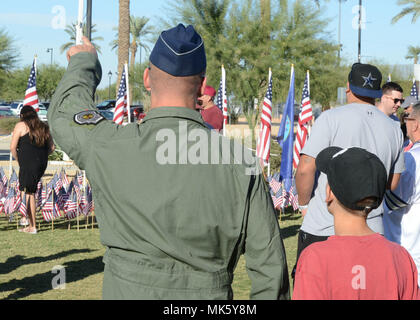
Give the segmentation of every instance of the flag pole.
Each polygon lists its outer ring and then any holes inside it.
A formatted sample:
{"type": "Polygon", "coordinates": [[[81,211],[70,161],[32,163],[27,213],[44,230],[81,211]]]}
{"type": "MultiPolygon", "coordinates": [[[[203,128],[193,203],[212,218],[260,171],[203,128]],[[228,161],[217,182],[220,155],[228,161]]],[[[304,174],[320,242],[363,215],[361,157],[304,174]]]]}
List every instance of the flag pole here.
{"type": "MultiPolygon", "coordinates": [[[[267,168],[267,177],[271,176],[270,175],[270,162],[271,154],[270,156],[271,150],[271,124],[270,122],[270,126],[269,141],[270,145],[269,148],[270,152],[269,150],[269,156],[267,168]]],[[[269,71],[269,76],[268,81],[270,81],[272,74],[272,70],[270,66],[269,71]]],[[[272,120],[272,115],[271,118],[272,120]]]]}
{"type": "Polygon", "coordinates": [[[52,189],[52,231],[54,231],[54,195],[55,191],[54,190],[54,186],[52,189]]]}
{"type": "Polygon", "coordinates": [[[78,45],[82,44],[83,28],[83,18],[84,4],[84,0],[79,0],[78,15],[78,19],[76,27],[76,45],[78,45]]]}
{"type": "Polygon", "coordinates": [[[127,109],[128,115],[127,120],[128,118],[128,123],[131,123],[131,116],[130,97],[129,82],[128,65],[128,64],[126,61],[124,66],[125,70],[126,78],[126,83],[127,101],[127,109]]]}
{"type": "Polygon", "coordinates": [[[222,66],[222,93],[221,91],[222,99],[223,117],[223,136],[226,136],[226,122],[225,115],[227,118],[227,100],[226,103],[226,113],[225,110],[225,101],[226,79],[226,75],[223,63],[222,66]]]}

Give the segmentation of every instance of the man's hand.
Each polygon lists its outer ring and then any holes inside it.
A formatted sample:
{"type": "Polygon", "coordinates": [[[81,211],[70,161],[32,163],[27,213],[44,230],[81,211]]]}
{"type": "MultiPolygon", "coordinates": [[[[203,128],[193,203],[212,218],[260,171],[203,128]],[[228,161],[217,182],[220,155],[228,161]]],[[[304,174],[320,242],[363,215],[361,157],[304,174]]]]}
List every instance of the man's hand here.
{"type": "Polygon", "coordinates": [[[95,48],[88,39],[87,37],[83,36],[82,38],[83,44],[79,45],[72,46],[67,52],[67,58],[69,62],[71,57],[72,56],[81,52],[88,52],[96,56],[97,58],[97,52],[95,48]]]}

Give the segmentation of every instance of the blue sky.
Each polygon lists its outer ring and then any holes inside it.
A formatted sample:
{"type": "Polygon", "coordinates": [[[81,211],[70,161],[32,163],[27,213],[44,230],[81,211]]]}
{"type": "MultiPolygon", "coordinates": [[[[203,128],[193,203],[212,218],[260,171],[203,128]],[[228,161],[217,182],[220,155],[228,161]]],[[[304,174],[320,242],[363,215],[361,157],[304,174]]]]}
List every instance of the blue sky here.
{"type": "MultiPolygon", "coordinates": [[[[50,63],[51,55],[47,52],[47,48],[53,48],[53,61],[63,66],[67,65],[65,54],[61,54],[59,50],[60,46],[69,40],[63,26],[76,20],[78,4],[78,0],[16,0],[12,1],[0,0],[0,28],[4,28],[15,40],[20,53],[20,66],[31,64],[34,54],[38,55],[38,63],[50,63]]],[[[405,59],[408,45],[420,45],[420,39],[416,39],[419,32],[420,21],[414,24],[411,23],[411,17],[406,17],[395,25],[391,24],[391,18],[403,8],[396,4],[398,0],[362,0],[366,13],[366,25],[362,33],[362,61],[375,59],[388,64],[408,64],[412,62],[405,59]]],[[[104,41],[98,42],[102,49],[101,60],[103,71],[103,76],[100,87],[106,87],[109,80],[107,74],[109,70],[113,72],[112,82],[116,80],[115,72],[117,67],[117,59],[116,52],[110,50],[109,43],[114,39],[115,31],[111,29],[118,24],[118,0],[93,0],[93,21],[104,41]]],[[[342,4],[342,29],[341,36],[343,47],[343,57],[352,62],[357,60],[358,29],[353,25],[358,16],[357,10],[358,0],[348,0],[342,4]]],[[[167,1],[161,0],[131,0],[131,14],[138,16],[145,16],[151,18],[150,23],[155,26],[160,18],[164,18],[168,14],[165,9],[167,1]]],[[[338,0],[321,1],[324,17],[331,19],[328,29],[333,40],[338,42],[338,0]]]]}

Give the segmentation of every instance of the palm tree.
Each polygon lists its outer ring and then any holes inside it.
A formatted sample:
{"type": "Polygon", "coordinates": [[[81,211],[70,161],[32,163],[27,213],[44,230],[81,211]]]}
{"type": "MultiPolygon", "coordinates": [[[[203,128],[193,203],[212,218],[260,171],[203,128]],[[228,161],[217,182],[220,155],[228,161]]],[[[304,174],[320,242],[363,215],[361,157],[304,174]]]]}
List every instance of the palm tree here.
{"type": "Polygon", "coordinates": [[[408,53],[406,57],[404,58],[408,59],[412,59],[414,60],[414,64],[417,64],[419,55],[420,55],[420,48],[419,46],[415,47],[413,46],[409,46],[408,49],[408,53]]]}
{"type": "Polygon", "coordinates": [[[147,45],[144,45],[141,39],[148,35],[152,33],[153,29],[151,26],[146,26],[150,18],[142,17],[138,17],[130,16],[130,33],[132,37],[131,46],[131,66],[134,66],[136,54],[138,47],[142,48],[148,49],[147,45]]]}
{"type": "MultiPolygon", "coordinates": [[[[146,52],[150,50],[149,46],[145,42],[145,37],[153,33],[153,27],[145,25],[149,22],[149,18],[143,17],[138,17],[130,16],[130,30],[131,42],[130,49],[131,53],[130,68],[134,66],[135,62],[135,58],[138,48],[140,48],[140,64],[141,62],[141,49],[143,48],[146,52]]],[[[118,48],[118,28],[114,27],[113,29],[117,31],[116,37],[110,44],[112,50],[118,48]]]]}
{"type": "Polygon", "coordinates": [[[5,31],[0,29],[0,72],[8,71],[8,70],[12,69],[14,65],[17,61],[18,55],[16,50],[17,49],[13,47],[12,40],[5,31]]]}
{"type": "MultiPolygon", "coordinates": [[[[65,31],[70,37],[70,41],[64,44],[60,47],[60,52],[62,53],[66,51],[75,44],[76,40],[76,23],[72,23],[71,25],[67,25],[65,31]]],[[[104,41],[103,37],[92,37],[91,41],[93,45],[100,54],[101,52],[101,47],[95,42],[98,41],[104,41]]],[[[94,23],[91,28],[91,36],[92,34],[98,31],[95,29],[96,25],[94,23]]],[[[83,23],[83,35],[86,35],[87,28],[85,23],[83,23]]]]}
{"type": "Polygon", "coordinates": [[[420,15],[420,0],[399,0],[397,5],[408,5],[408,6],[402,9],[402,11],[395,16],[393,17],[392,22],[393,24],[397,22],[402,18],[406,16],[411,14],[413,15],[412,19],[412,23],[415,23],[418,18],[420,15]]]}
{"type": "MultiPolygon", "coordinates": [[[[130,36],[130,0],[119,0],[119,15],[118,38],[118,75],[117,84],[119,84],[122,75],[122,71],[125,63],[129,61],[130,36]]],[[[116,89],[118,91],[118,85],[116,89]]]]}

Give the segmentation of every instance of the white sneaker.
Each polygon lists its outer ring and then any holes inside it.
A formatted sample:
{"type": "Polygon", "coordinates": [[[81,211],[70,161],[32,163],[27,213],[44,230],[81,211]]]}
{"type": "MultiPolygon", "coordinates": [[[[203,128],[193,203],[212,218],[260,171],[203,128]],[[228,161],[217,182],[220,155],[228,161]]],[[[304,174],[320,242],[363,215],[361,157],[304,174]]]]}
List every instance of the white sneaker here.
{"type": "Polygon", "coordinates": [[[22,226],[28,226],[29,224],[28,220],[27,220],[23,218],[21,220],[20,218],[19,224],[22,226]]]}

